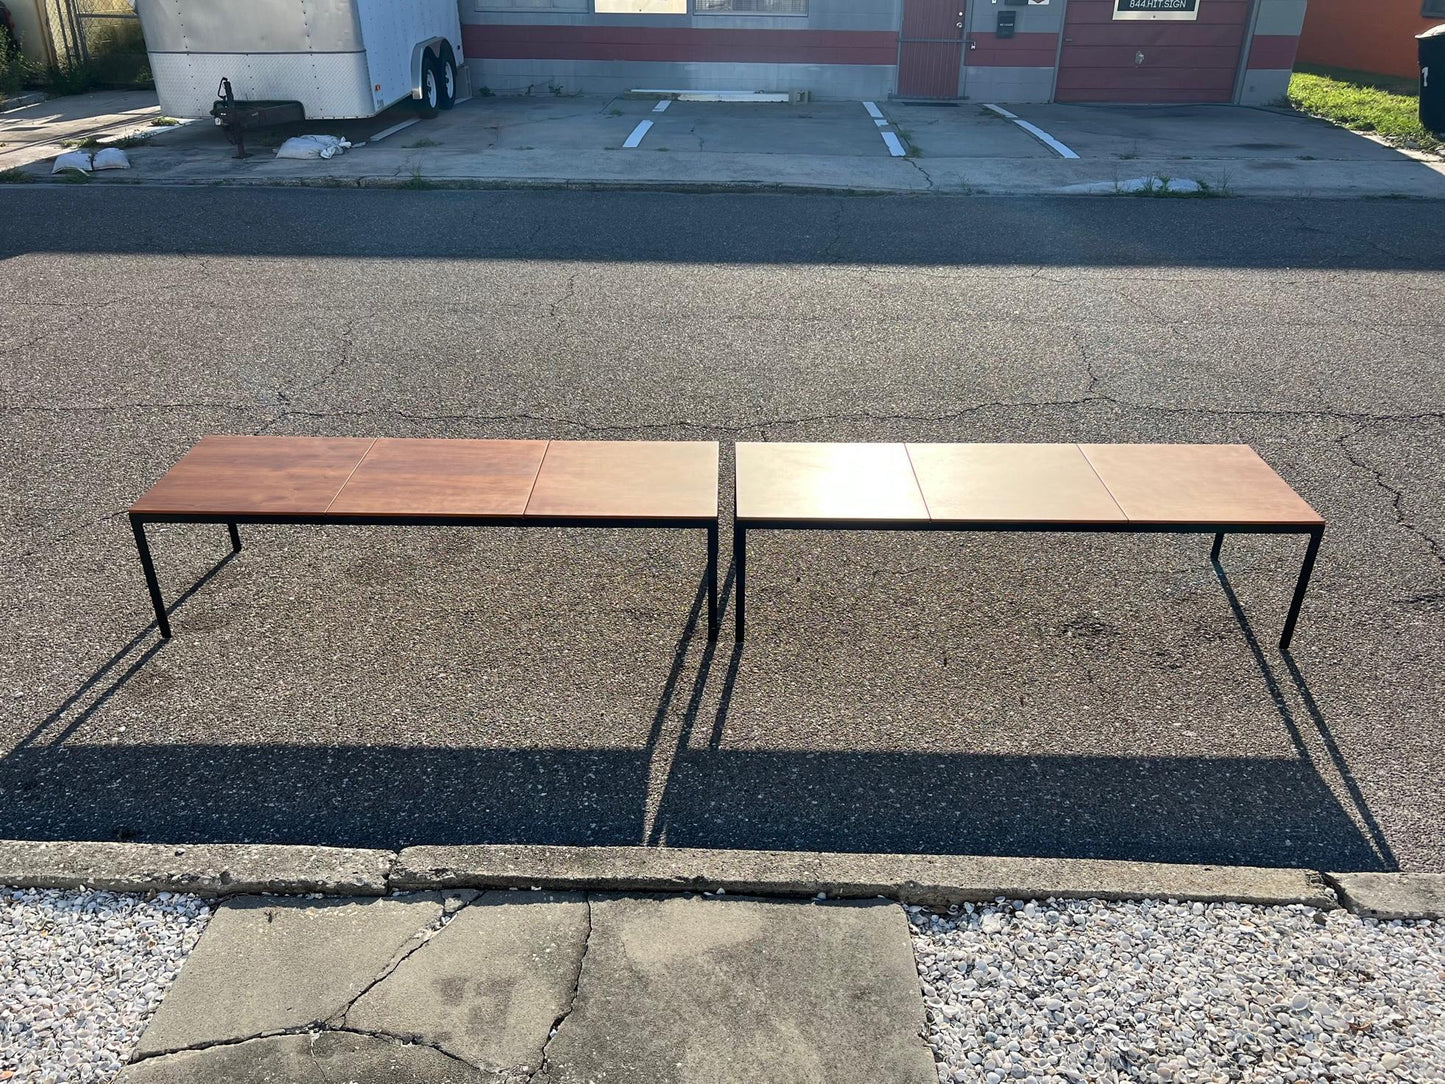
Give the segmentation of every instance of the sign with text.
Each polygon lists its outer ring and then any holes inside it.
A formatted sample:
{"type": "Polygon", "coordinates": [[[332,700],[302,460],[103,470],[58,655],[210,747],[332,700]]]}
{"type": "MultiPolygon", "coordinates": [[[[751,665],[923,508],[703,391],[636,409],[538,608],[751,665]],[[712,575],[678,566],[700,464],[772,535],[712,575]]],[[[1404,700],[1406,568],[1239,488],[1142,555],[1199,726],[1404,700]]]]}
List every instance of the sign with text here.
{"type": "Polygon", "coordinates": [[[1169,20],[1192,21],[1197,19],[1199,0],[1114,0],[1113,20],[1169,20]]]}

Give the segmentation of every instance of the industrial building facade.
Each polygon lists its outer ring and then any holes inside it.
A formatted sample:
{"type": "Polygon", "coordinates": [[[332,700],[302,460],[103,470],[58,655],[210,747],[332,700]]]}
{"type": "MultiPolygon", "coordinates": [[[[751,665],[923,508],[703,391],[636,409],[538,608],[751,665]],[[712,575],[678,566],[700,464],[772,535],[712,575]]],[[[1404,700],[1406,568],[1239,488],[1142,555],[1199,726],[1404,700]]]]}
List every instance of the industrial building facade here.
{"type": "Polygon", "coordinates": [[[1271,103],[1284,98],[1305,13],[1305,0],[460,0],[464,45],[473,87],[503,92],[615,94],[631,90],[790,91],[828,99],[914,99],[994,102],[1271,103]]]}

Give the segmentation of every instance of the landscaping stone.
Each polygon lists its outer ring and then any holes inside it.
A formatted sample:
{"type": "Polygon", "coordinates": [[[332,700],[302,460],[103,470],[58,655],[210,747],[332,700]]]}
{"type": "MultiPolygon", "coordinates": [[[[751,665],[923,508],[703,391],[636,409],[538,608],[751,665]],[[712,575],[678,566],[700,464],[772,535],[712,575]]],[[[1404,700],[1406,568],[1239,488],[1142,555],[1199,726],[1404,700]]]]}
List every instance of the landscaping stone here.
{"type": "Polygon", "coordinates": [[[425,946],[407,957],[388,977],[360,998],[344,1016],[344,1026],[428,1043],[477,1066],[522,1072],[538,1067],[553,1022],[566,1014],[574,993],[589,934],[588,902],[583,895],[502,891],[486,893],[459,912],[425,946]]]}
{"type": "Polygon", "coordinates": [[[1338,873],[1329,875],[1343,902],[1351,911],[1364,916],[1385,920],[1402,919],[1445,919],[1445,875],[1414,873],[1338,873]]]}
{"type": "Polygon", "coordinates": [[[417,936],[443,916],[443,900],[437,893],[381,899],[294,899],[246,897],[222,903],[137,1047],[140,1056],[212,1043],[235,1041],[321,1023],[339,1016],[417,936]]]}
{"type": "Polygon", "coordinates": [[[245,844],[166,845],[162,844],[0,840],[0,883],[23,888],[89,888],[124,892],[176,891],[203,897],[244,894],[262,891],[290,894],[321,892],[379,896],[387,891],[387,875],[395,855],[391,851],[327,847],[245,844]]]}
{"type": "Polygon", "coordinates": [[[114,1084],[193,1084],[204,1081],[216,1084],[336,1084],[341,1081],[379,1084],[512,1084],[508,1078],[476,1070],[428,1047],[351,1033],[331,1031],[261,1038],[242,1043],[157,1057],[125,1067],[114,1084]]]}
{"type": "Polygon", "coordinates": [[[697,897],[592,897],[592,935],[583,962],[575,1006],[550,1043],[537,1084],[757,1084],[801,1084],[827,1080],[828,1084],[936,1084],[933,1058],[920,1037],[925,1015],[903,909],[885,902],[809,903],[697,897]]]}

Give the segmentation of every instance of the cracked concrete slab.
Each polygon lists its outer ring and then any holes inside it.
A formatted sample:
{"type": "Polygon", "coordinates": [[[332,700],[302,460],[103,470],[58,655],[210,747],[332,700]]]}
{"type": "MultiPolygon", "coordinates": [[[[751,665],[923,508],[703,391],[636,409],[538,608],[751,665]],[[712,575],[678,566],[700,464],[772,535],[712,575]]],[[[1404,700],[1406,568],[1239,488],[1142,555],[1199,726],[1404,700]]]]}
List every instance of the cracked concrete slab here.
{"type": "Polygon", "coordinates": [[[237,1043],[155,1057],[123,1068],[114,1084],[280,1084],[336,1084],[342,1082],[373,1084],[513,1084],[512,1080],[472,1068],[430,1047],[356,1033],[325,1031],[253,1039],[237,1043]]]}
{"type": "Polygon", "coordinates": [[[137,1058],[308,1027],[336,1018],[443,914],[443,898],[435,892],[412,896],[360,899],[316,899],[251,896],[226,901],[218,907],[200,941],[136,1047],[137,1058]]]}
{"type": "Polygon", "coordinates": [[[575,1005],[551,1041],[537,1084],[801,1084],[826,1081],[830,1084],[937,1084],[934,1062],[920,1036],[924,1014],[909,932],[902,907],[879,901],[825,904],[699,897],[593,897],[592,933],[582,967],[575,1005]]]}
{"type": "Polygon", "coordinates": [[[580,894],[499,891],[483,893],[353,1005],[343,1017],[344,1026],[425,1042],[476,1066],[522,1074],[537,1068],[554,1021],[565,1015],[574,992],[589,932],[588,901],[580,894]]]}
{"type": "Polygon", "coordinates": [[[1409,919],[1426,919],[1437,920],[1445,918],[1445,874],[1402,873],[1389,874],[1369,873],[1335,873],[1327,875],[1345,905],[1357,914],[1382,920],[1409,919]]]}

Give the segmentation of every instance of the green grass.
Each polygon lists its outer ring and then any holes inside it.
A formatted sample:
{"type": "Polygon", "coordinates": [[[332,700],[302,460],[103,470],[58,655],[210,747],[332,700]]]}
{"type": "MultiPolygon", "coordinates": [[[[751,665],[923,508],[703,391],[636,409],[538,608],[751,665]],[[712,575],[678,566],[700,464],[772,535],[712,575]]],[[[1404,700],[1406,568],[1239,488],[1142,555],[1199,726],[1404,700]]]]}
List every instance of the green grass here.
{"type": "Polygon", "coordinates": [[[1296,109],[1357,131],[1373,132],[1398,146],[1413,142],[1420,150],[1441,153],[1441,141],[1419,123],[1418,87],[1410,80],[1333,68],[1302,66],[1292,76],[1288,94],[1290,104],[1296,109]]]}

